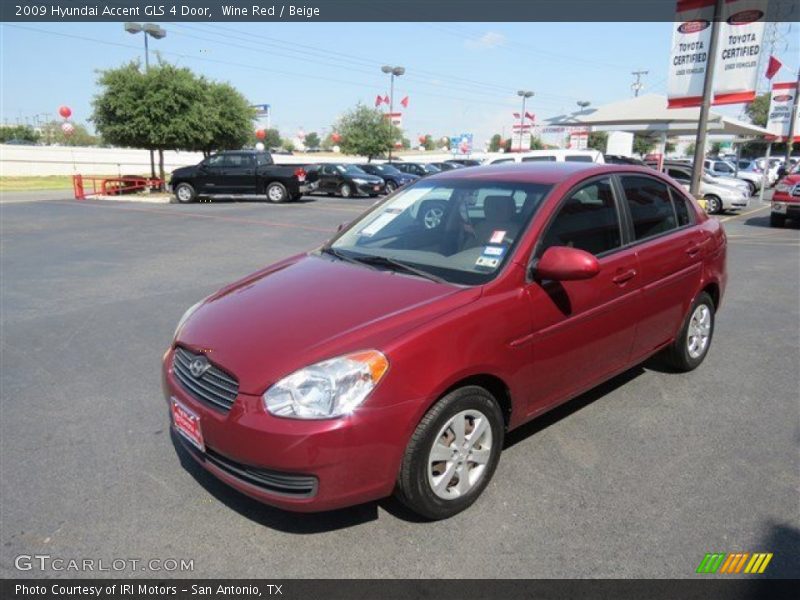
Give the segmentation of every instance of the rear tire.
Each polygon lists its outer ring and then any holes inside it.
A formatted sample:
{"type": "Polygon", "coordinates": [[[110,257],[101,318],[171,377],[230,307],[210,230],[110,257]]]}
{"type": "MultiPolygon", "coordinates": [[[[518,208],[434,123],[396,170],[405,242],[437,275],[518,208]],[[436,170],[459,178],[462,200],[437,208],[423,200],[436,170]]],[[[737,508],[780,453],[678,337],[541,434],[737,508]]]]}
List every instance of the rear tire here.
{"type": "Polygon", "coordinates": [[[747,182],[749,186],[750,195],[751,197],[756,195],[757,189],[756,184],[750,181],[747,181],[747,182]]]}
{"type": "Polygon", "coordinates": [[[770,216],[770,227],[784,227],[786,222],[786,216],[781,214],[771,213],[770,216]]]}
{"type": "Polygon", "coordinates": [[[196,199],[196,192],[192,185],[185,183],[179,183],[175,188],[175,196],[179,203],[186,204],[194,202],[196,199]]]}
{"type": "Polygon", "coordinates": [[[503,443],[504,423],[502,412],[495,398],[484,387],[468,386],[453,391],[437,402],[421,420],[407,446],[397,482],[396,495],[399,500],[417,514],[432,520],[448,518],[468,508],[486,488],[498,464],[503,443]]]}
{"type": "Polygon", "coordinates": [[[715,322],[715,309],[713,301],[707,292],[701,292],[694,301],[676,339],[665,351],[665,357],[670,366],[681,372],[687,372],[695,369],[703,362],[711,345],[715,322]]]}
{"type": "Polygon", "coordinates": [[[288,192],[285,186],[278,182],[271,182],[266,189],[266,196],[268,201],[272,203],[281,203],[286,202],[289,198],[288,192]]]}
{"type": "Polygon", "coordinates": [[[718,214],[722,212],[722,204],[721,200],[717,196],[711,195],[707,195],[703,198],[706,200],[707,210],[707,214],[718,214]]]}

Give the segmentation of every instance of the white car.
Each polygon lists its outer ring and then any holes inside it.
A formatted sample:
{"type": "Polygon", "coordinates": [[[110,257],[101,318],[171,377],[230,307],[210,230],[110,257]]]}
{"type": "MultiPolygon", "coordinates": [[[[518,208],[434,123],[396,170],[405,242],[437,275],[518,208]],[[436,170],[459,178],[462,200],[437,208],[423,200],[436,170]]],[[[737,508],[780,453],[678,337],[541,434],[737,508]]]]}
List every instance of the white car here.
{"type": "MultiPolygon", "coordinates": [[[[734,178],[724,184],[716,183],[714,179],[726,179],[724,178],[715,178],[705,172],[700,182],[699,194],[706,202],[706,211],[710,214],[717,214],[727,210],[737,211],[746,208],[749,203],[749,187],[743,182],[737,182],[734,178]]],[[[688,191],[691,184],[691,167],[673,164],[667,164],[664,169],[665,173],[672,178],[688,191]]]]}
{"type": "MultiPolygon", "coordinates": [[[[771,157],[769,159],[769,168],[767,169],[768,185],[773,186],[777,183],[778,177],[778,172],[782,162],[781,158],[771,157]]],[[[760,169],[765,170],[767,163],[767,157],[761,157],[754,160],[760,169]]]]}
{"type": "Polygon", "coordinates": [[[485,160],[484,165],[494,164],[530,162],[583,162],[606,163],[602,153],[596,150],[564,150],[556,149],[554,150],[534,150],[527,152],[500,154],[492,154],[485,160]]]}
{"type": "Polygon", "coordinates": [[[735,166],[726,160],[716,159],[707,159],[704,160],[704,166],[713,176],[737,178],[746,181],[750,186],[750,195],[754,195],[761,187],[762,183],[762,176],[756,173],[744,171],[737,171],[735,166]]]}

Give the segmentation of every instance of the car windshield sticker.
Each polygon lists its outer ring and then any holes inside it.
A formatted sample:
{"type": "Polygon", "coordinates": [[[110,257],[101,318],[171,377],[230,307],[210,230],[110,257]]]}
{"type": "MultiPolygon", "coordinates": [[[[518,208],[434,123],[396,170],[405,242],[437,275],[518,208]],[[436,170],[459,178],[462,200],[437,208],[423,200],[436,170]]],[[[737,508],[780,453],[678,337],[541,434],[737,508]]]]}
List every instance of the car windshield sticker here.
{"type": "Polygon", "coordinates": [[[486,246],[483,251],[482,255],[490,257],[501,257],[505,254],[506,248],[501,246],[486,246]]]}
{"type": "Polygon", "coordinates": [[[504,239],[506,234],[506,230],[494,230],[490,238],[489,242],[493,244],[497,244],[502,243],[504,239]]]}
{"type": "Polygon", "coordinates": [[[495,268],[499,265],[501,259],[489,257],[482,255],[476,260],[476,266],[480,267],[495,268]]]}

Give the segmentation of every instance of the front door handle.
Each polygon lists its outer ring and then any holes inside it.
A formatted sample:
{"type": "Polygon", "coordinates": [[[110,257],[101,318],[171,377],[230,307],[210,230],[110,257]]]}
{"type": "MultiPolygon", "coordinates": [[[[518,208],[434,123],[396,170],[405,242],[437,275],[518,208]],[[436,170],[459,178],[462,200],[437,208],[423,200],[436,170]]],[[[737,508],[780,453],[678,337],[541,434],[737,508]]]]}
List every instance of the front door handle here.
{"type": "Polygon", "coordinates": [[[613,282],[618,285],[622,285],[637,275],[637,271],[634,269],[629,269],[616,274],[612,279],[613,282]]]}
{"type": "Polygon", "coordinates": [[[700,245],[695,245],[693,244],[686,249],[686,253],[691,257],[695,256],[699,253],[701,249],[700,245]]]}

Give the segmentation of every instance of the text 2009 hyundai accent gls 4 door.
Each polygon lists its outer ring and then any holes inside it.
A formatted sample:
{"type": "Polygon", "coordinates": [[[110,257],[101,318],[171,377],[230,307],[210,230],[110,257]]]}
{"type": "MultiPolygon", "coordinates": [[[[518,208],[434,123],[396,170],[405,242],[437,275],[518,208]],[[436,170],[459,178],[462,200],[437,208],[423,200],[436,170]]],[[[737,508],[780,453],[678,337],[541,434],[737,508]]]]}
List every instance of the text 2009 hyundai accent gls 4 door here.
{"type": "Polygon", "coordinates": [[[725,282],[726,238],[718,221],[708,218],[674,181],[645,168],[574,163],[507,165],[450,171],[419,181],[379,203],[317,251],[288,258],[219,291],[185,312],[164,360],[164,386],[174,429],[197,461],[228,485],[268,504],[300,511],[327,510],[396,494],[409,507],[430,519],[445,518],[467,508],[485,489],[498,463],[505,433],[662,350],[676,370],[694,370],[708,353],[725,282]]]}

